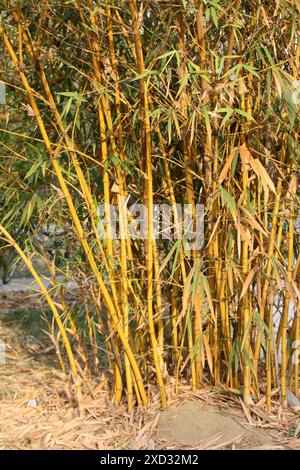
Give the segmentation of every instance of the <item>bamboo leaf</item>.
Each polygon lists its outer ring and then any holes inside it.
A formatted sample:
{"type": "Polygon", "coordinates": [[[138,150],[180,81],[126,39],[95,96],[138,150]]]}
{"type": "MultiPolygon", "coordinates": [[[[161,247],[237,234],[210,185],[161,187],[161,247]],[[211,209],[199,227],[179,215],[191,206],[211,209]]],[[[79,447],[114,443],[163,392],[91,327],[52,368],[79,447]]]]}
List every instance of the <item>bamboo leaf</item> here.
{"type": "Polygon", "coordinates": [[[256,174],[261,180],[265,191],[268,192],[268,187],[276,196],[276,190],[274,185],[271,179],[263,165],[261,163],[259,159],[255,159],[251,158],[250,160],[250,164],[252,168],[256,174]]]}
{"type": "Polygon", "coordinates": [[[257,271],[257,267],[254,267],[248,274],[244,282],[240,296],[240,300],[242,299],[248,290],[249,287],[257,271]]]}
{"type": "Polygon", "coordinates": [[[211,374],[213,374],[213,363],[211,351],[209,344],[209,343],[205,334],[201,337],[203,338],[203,342],[206,355],[207,361],[211,374]]]}
{"type": "Polygon", "coordinates": [[[237,147],[234,147],[230,153],[222,170],[220,174],[219,181],[220,186],[227,176],[229,169],[235,156],[239,150],[241,148],[237,147]]]}
{"type": "Polygon", "coordinates": [[[231,195],[230,195],[226,189],[221,186],[219,186],[219,189],[221,196],[223,208],[226,205],[231,213],[233,218],[236,223],[237,220],[237,210],[235,201],[231,195]]]}

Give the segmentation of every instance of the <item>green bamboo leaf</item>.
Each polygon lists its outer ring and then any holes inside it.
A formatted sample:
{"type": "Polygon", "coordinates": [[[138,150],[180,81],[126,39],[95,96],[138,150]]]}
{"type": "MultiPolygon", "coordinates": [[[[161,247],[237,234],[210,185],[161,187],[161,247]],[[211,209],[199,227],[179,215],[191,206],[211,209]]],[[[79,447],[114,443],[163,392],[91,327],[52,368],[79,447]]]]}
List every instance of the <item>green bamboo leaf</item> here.
{"type": "Polygon", "coordinates": [[[227,190],[220,185],[219,184],[219,189],[221,197],[223,207],[226,205],[228,208],[235,222],[237,221],[237,209],[235,201],[232,196],[233,195],[229,194],[227,190]]]}
{"type": "Polygon", "coordinates": [[[184,77],[180,80],[180,86],[176,95],[176,99],[180,96],[182,92],[186,87],[189,81],[190,76],[191,75],[187,72],[184,77]]]}
{"type": "Polygon", "coordinates": [[[232,108],[227,107],[225,108],[219,108],[218,107],[217,112],[223,113],[227,113],[226,114],[221,123],[221,128],[224,127],[227,122],[234,113],[235,110],[232,108]]]}
{"type": "MultiPolygon", "coordinates": [[[[176,254],[179,249],[180,251],[180,247],[182,242],[181,240],[177,240],[173,245],[169,252],[162,262],[161,262],[159,270],[159,274],[161,274],[166,267],[169,262],[172,258],[172,257],[175,253],[175,259],[177,258],[176,254]]],[[[176,270],[176,267],[175,268],[176,270]]]]}
{"type": "Polygon", "coordinates": [[[253,315],[251,311],[248,319],[246,327],[245,327],[243,336],[241,346],[241,351],[243,351],[245,342],[247,339],[249,335],[249,332],[251,328],[253,315]]]}

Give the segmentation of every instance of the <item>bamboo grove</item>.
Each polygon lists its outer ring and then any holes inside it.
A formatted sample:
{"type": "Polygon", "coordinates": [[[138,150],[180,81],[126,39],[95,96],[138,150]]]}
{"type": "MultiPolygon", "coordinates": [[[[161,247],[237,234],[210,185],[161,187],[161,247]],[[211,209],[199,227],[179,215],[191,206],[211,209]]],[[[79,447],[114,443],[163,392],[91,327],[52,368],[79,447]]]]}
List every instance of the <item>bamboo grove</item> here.
{"type": "MultiPolygon", "coordinates": [[[[54,318],[52,335],[62,367],[69,378],[74,400],[81,406],[83,393],[92,393],[92,380],[107,380],[114,403],[126,402],[129,410],[159,397],[164,408],[171,386],[178,392],[183,382],[194,390],[208,383],[242,394],[246,406],[265,396],[268,410],[275,396],[286,404],[288,388],[299,396],[300,308],[299,196],[298,93],[300,46],[300,2],[296,0],[257,1],[245,0],[165,0],[2,1],[0,33],[2,40],[0,79],[6,84],[7,104],[1,105],[0,172],[0,225],[2,250],[11,246],[22,259],[40,287],[54,318]],[[199,202],[204,208],[204,237],[201,249],[185,250],[184,239],[153,237],[154,204],[190,204],[194,209],[199,202]],[[128,237],[128,219],[117,221],[121,235],[117,241],[111,237],[112,224],[111,203],[120,210],[123,202],[130,199],[147,207],[148,236],[145,240],[128,237]],[[36,227],[52,222],[67,229],[66,242],[71,255],[67,264],[55,262],[31,239],[36,227]],[[37,253],[49,267],[52,287],[46,288],[32,260],[37,253]],[[71,305],[65,301],[66,283],[71,279],[77,283],[81,298],[71,305]],[[99,203],[105,204],[106,238],[98,236],[99,203]]],[[[178,215],[174,209],[174,224],[178,215]]]]}

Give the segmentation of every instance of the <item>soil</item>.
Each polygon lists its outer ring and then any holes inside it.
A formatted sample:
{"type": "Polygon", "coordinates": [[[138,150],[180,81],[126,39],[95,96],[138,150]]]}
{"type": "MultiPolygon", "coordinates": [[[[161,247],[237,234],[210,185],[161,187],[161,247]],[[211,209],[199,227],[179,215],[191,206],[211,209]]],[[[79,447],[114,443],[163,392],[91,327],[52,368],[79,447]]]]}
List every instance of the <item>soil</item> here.
{"type": "Polygon", "coordinates": [[[266,448],[274,448],[276,443],[269,432],[255,428],[251,429],[247,429],[245,420],[240,419],[240,423],[227,411],[220,411],[215,407],[211,406],[195,401],[190,401],[177,408],[164,411],[161,416],[158,426],[158,437],[160,440],[173,441],[179,445],[185,445],[192,446],[204,440],[221,440],[224,446],[224,441],[235,446],[237,449],[247,447],[263,446],[266,448]]]}

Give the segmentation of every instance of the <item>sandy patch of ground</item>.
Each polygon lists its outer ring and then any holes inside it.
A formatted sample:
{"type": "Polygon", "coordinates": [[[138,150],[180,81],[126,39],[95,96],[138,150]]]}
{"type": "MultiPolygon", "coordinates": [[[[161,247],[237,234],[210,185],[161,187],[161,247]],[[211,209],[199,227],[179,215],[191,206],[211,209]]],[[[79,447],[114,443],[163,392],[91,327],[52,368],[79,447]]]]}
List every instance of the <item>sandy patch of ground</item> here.
{"type": "Polygon", "coordinates": [[[239,423],[237,418],[227,411],[218,410],[218,408],[204,404],[198,401],[190,401],[174,409],[170,409],[162,413],[158,426],[158,439],[163,440],[176,442],[180,445],[193,446],[200,442],[210,441],[212,445],[217,446],[219,441],[222,447],[228,442],[227,446],[233,446],[237,448],[263,446],[271,448],[277,447],[278,443],[272,438],[271,434],[266,431],[255,428],[250,429],[246,427],[245,420],[241,418],[239,423]]]}

